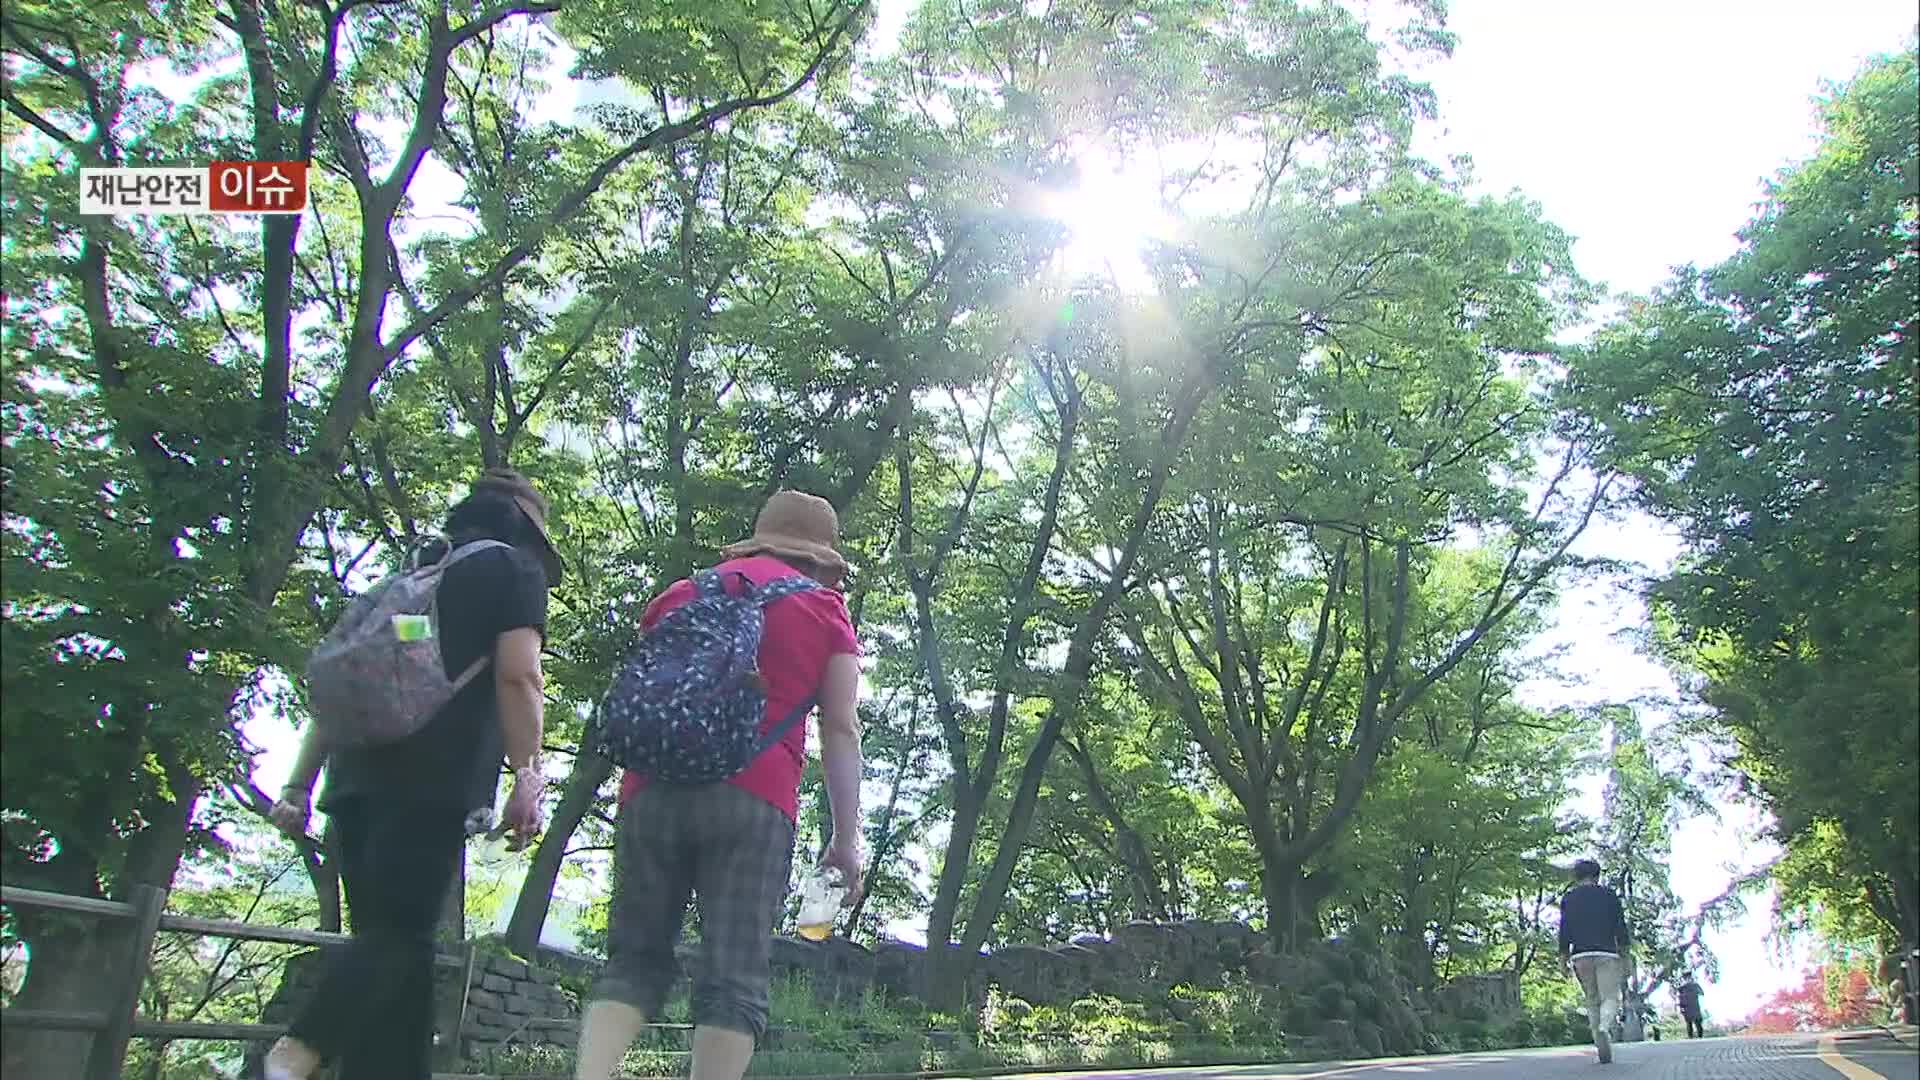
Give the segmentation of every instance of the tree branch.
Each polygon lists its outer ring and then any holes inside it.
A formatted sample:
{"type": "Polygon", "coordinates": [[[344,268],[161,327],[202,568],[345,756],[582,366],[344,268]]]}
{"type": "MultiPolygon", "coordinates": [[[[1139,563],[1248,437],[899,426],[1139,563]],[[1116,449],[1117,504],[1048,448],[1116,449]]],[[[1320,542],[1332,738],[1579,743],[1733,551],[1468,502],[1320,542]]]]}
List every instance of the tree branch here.
{"type": "Polygon", "coordinates": [[[566,369],[594,337],[600,322],[615,302],[615,297],[610,295],[601,300],[589,317],[586,325],[573,340],[538,385],[524,410],[514,411],[510,408],[507,428],[503,435],[503,441],[510,447],[524,426],[537,411],[566,369]]]}
{"type": "Polygon", "coordinates": [[[937,627],[933,603],[934,575],[917,572],[913,567],[915,515],[910,454],[911,430],[903,426],[896,438],[896,456],[899,492],[899,563],[905,568],[909,589],[914,598],[913,633],[922,669],[928,682],[947,748],[957,792],[971,793],[975,787],[965,733],[960,721],[961,709],[947,672],[937,627]]]}
{"type": "Polygon", "coordinates": [[[487,10],[448,35],[444,7],[436,9],[429,20],[429,47],[415,122],[388,176],[377,188],[378,201],[382,208],[397,207],[400,196],[408,187],[440,129],[446,98],[446,82],[452,53],[512,16],[527,14],[551,14],[560,10],[560,0],[524,0],[487,10]]]}
{"type": "Polygon", "coordinates": [[[4,102],[15,114],[70,151],[79,153],[82,147],[82,140],[77,136],[69,134],[23,102],[5,84],[0,84],[0,102],[4,102]]]}
{"type": "MultiPolygon", "coordinates": [[[[1553,550],[1525,575],[1509,597],[1501,601],[1501,588],[1496,588],[1487,609],[1471,631],[1437,664],[1418,680],[1402,690],[1388,706],[1387,713],[1396,715],[1408,708],[1436,682],[1454,669],[1490,630],[1506,618],[1532,595],[1549,574],[1560,565],[1573,544],[1584,532],[1598,508],[1605,500],[1611,485],[1611,473],[1600,478],[1577,519],[1553,550]]],[[[1524,541],[1516,540],[1517,547],[1524,541]]]]}
{"type": "Polygon", "coordinates": [[[819,73],[850,29],[859,12],[867,5],[861,3],[836,26],[805,71],[788,86],[764,96],[729,100],[700,111],[688,119],[651,130],[599,164],[511,249],[480,277],[452,292],[433,308],[414,320],[381,348],[377,359],[382,366],[396,358],[421,335],[483,291],[502,282],[543,243],[547,233],[572,218],[611,176],[635,156],[704,131],[738,111],[775,105],[795,95],[819,73]]]}
{"type": "Polygon", "coordinates": [[[1269,734],[1268,760],[1272,769],[1284,765],[1290,769],[1297,769],[1297,758],[1292,745],[1292,732],[1317,676],[1323,684],[1331,680],[1335,666],[1329,663],[1323,673],[1316,676],[1328,640],[1336,599],[1344,593],[1348,562],[1347,555],[1348,541],[1343,539],[1336,551],[1308,660],[1294,693],[1288,701],[1280,721],[1269,734]]]}

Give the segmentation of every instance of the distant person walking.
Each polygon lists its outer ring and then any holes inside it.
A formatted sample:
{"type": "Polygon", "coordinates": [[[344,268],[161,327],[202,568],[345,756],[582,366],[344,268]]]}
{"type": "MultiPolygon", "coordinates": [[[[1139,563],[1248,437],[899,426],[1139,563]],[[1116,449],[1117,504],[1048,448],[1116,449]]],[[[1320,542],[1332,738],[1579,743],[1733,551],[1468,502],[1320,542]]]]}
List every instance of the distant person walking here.
{"type": "Polygon", "coordinates": [[[1612,1062],[1612,1028],[1620,1009],[1630,937],[1622,902],[1613,890],[1599,883],[1601,868],[1595,861],[1583,859],[1576,863],[1573,873],[1575,883],[1562,898],[1559,938],[1560,955],[1582,987],[1593,1040],[1601,1063],[1612,1062]]]}
{"type": "Polygon", "coordinates": [[[351,940],[329,955],[318,986],[283,1038],[247,1074],[267,1080],[307,1080],[327,1058],[337,1062],[335,1080],[428,1080],[431,1074],[434,933],[470,833],[490,826],[504,758],[515,776],[503,821],[521,847],[540,830],[542,781],[538,768],[544,707],[541,655],[549,590],[561,579],[561,562],[546,532],[547,501],[518,473],[498,468],[482,475],[447,515],[444,540],[430,545],[411,566],[357,599],[316,651],[307,669],[313,720],[271,817],[288,834],[305,834],[316,775],[326,768],[321,808],[332,821],[351,920],[351,940]]]}
{"type": "Polygon", "coordinates": [[[1690,974],[1685,982],[1680,985],[1677,991],[1680,1010],[1687,1026],[1688,1038],[1704,1038],[1704,1028],[1701,1001],[1702,988],[1690,974]]]}
{"type": "Polygon", "coordinates": [[[806,719],[818,706],[823,765],[833,831],[822,865],[838,871],[851,905],[862,889],[860,786],[864,768],[856,706],[860,679],[857,638],[839,588],[849,568],[837,550],[838,520],[831,503],[810,495],[785,490],[767,499],[751,538],[723,549],[720,564],[668,587],[641,617],[646,634],[600,706],[600,751],[625,769],[616,828],[614,878],[607,937],[608,958],[585,1010],[576,1060],[576,1080],[608,1080],[648,1018],[658,1018],[678,973],[675,949],[690,899],[699,904],[700,960],[693,979],[691,1076],[696,1080],[740,1080],[768,1023],[772,936],[788,893],[800,783],[806,755],[806,719]]]}

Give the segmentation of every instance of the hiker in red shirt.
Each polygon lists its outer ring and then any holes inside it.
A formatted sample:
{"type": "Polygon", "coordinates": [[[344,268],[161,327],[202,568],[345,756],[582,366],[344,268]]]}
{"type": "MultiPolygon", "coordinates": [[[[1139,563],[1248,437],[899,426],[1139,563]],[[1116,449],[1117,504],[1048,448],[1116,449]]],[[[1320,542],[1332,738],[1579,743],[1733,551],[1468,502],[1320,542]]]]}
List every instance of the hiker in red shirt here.
{"type": "Polygon", "coordinates": [[[585,1013],[577,1056],[576,1080],[607,1080],[648,1019],[659,1015],[677,971],[675,950],[690,897],[700,904],[701,960],[693,979],[693,1077],[697,1080],[739,1080],[768,1021],[771,938],[788,890],[809,703],[816,701],[833,830],[822,866],[840,871],[850,905],[858,898],[863,862],[858,791],[864,769],[856,709],[859,684],[858,645],[840,586],[848,566],[837,550],[838,516],[826,500],[796,492],[778,492],[764,505],[751,538],[723,549],[723,562],[695,580],[678,581],[653,600],[641,622],[650,633],[670,613],[727,582],[774,591],[765,605],[756,666],[766,695],[761,735],[786,730],[735,774],[711,783],[673,784],[628,772],[622,779],[615,854],[615,881],[609,916],[608,957],[585,1013]]]}

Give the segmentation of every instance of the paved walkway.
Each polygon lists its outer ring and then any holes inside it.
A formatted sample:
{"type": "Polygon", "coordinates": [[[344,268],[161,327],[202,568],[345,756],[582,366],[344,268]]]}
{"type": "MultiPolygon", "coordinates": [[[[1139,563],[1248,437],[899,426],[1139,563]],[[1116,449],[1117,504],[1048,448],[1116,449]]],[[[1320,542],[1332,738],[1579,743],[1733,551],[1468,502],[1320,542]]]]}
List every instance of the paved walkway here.
{"type": "Polygon", "coordinates": [[[1920,1080],[1920,1055],[1878,1031],[1826,1036],[1744,1037],[1617,1044],[1612,1066],[1599,1066],[1591,1047],[1497,1052],[1335,1064],[1062,1073],[1024,1077],[1018,1080],[1470,1080],[1749,1080],[1920,1080]]]}

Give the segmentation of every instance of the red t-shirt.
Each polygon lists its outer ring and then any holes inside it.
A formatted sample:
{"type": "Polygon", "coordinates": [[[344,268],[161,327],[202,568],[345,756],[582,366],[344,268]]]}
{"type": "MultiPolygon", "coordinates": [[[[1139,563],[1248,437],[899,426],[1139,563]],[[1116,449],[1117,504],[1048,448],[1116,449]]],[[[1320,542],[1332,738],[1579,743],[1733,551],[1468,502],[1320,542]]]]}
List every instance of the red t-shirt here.
{"type": "MultiPolygon", "coordinates": [[[[767,731],[818,690],[829,659],[839,654],[859,655],[859,647],[843,595],[825,587],[786,597],[768,606],[757,666],[767,685],[768,708],[761,729],[767,731]]],[[[781,741],[728,781],[780,808],[790,818],[797,820],[798,787],[804,770],[807,719],[791,728],[781,741]]],[[[723,562],[713,569],[723,574],[741,573],[760,587],[799,572],[772,556],[755,556],[723,562]]],[[[664,615],[693,598],[695,591],[692,582],[683,578],[654,599],[643,614],[642,628],[650,631],[664,615]]],[[[644,785],[646,778],[630,772],[624,775],[618,801],[623,805],[644,785]]]]}

